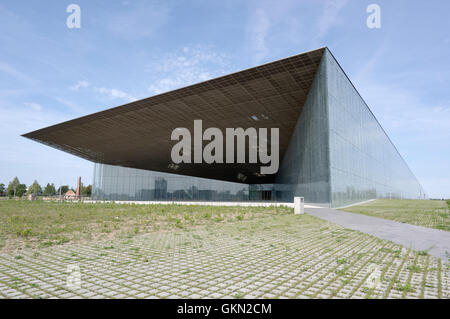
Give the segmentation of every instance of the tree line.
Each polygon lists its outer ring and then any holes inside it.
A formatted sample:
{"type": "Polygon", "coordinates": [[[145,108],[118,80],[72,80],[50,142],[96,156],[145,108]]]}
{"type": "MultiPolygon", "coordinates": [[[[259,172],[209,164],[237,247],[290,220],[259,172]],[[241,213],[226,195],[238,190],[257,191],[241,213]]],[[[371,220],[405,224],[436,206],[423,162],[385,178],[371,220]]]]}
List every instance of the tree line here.
{"type": "MultiPolygon", "coordinates": [[[[43,189],[36,179],[28,188],[26,184],[21,184],[17,176],[11,181],[10,181],[7,187],[2,183],[0,183],[0,196],[17,197],[21,197],[30,194],[37,196],[45,196],[64,195],[71,188],[75,193],[75,190],[67,185],[64,185],[57,188],[55,187],[54,183],[48,183],[43,189]]],[[[81,196],[91,196],[92,190],[92,185],[86,185],[88,186],[81,185],[81,196]]]]}

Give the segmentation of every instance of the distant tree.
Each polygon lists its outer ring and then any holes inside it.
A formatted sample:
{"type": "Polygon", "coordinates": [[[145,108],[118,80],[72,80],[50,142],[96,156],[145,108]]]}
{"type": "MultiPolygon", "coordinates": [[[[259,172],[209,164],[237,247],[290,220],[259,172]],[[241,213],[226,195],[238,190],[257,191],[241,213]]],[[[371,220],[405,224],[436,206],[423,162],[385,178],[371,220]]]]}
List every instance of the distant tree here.
{"type": "Polygon", "coordinates": [[[69,190],[69,186],[65,185],[64,185],[60,187],[59,187],[57,191],[58,196],[61,192],[61,195],[63,195],[69,190]]]}
{"type": "Polygon", "coordinates": [[[16,193],[17,186],[20,184],[18,177],[16,177],[12,180],[14,181],[9,182],[7,190],[7,195],[11,197],[15,195],[16,193]]]}
{"type": "Polygon", "coordinates": [[[27,187],[26,184],[19,184],[16,190],[16,196],[20,197],[26,195],[27,191],[27,187]]]}
{"type": "Polygon", "coordinates": [[[4,194],[5,190],[5,184],[1,183],[0,184],[0,196],[2,196],[4,194]]]}
{"type": "Polygon", "coordinates": [[[92,186],[90,185],[86,186],[82,186],[81,191],[81,195],[86,196],[91,196],[92,192],[92,186]]]}
{"type": "Polygon", "coordinates": [[[29,186],[28,191],[29,194],[39,195],[42,194],[42,189],[37,180],[33,180],[35,181],[29,186]]]}
{"type": "Polygon", "coordinates": [[[20,197],[23,196],[26,192],[27,188],[25,184],[20,184],[18,177],[15,177],[9,184],[7,190],[7,196],[12,197],[16,196],[20,197]]]}
{"type": "Polygon", "coordinates": [[[43,194],[43,195],[48,196],[52,196],[56,194],[56,191],[55,186],[52,182],[52,184],[48,183],[45,188],[43,194]]]}

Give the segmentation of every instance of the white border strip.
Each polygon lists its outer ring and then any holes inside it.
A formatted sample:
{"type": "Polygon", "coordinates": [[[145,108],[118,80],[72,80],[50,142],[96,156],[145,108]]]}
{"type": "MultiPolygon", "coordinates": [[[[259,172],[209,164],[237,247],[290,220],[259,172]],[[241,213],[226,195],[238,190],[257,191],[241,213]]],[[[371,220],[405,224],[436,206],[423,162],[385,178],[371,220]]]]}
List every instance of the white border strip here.
{"type": "MultiPolygon", "coordinates": [[[[232,206],[255,207],[270,207],[272,206],[277,207],[281,207],[283,206],[293,208],[295,203],[279,202],[228,202],[206,201],[112,201],[90,200],[85,200],[84,203],[104,203],[127,204],[154,205],[191,205],[214,206],[232,206]]],[[[320,208],[319,206],[305,205],[305,208],[320,208]]]]}

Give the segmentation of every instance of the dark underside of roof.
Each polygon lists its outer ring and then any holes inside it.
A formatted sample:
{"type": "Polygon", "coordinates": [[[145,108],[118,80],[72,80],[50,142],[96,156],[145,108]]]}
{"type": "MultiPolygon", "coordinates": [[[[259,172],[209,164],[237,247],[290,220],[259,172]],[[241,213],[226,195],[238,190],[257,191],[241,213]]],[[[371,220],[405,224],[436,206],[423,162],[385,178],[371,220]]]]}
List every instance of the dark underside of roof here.
{"type": "Polygon", "coordinates": [[[262,163],[250,164],[181,164],[175,171],[171,159],[171,148],[177,142],[170,139],[173,129],[180,127],[188,128],[192,133],[194,120],[203,120],[203,130],[209,127],[220,128],[225,135],[225,128],[279,128],[280,136],[279,144],[280,164],[285,152],[325,49],[323,48],[270,63],[151,97],[28,133],[23,136],[94,162],[127,167],[238,182],[243,182],[237,178],[239,174],[247,177],[245,184],[273,183],[275,175],[258,176],[262,163]]]}

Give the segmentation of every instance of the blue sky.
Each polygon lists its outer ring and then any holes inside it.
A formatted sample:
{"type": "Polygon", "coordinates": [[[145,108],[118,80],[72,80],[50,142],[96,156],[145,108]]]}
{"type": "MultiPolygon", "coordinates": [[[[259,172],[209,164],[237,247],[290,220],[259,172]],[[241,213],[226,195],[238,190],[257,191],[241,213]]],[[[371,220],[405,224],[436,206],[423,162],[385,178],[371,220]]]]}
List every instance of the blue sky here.
{"type": "Polygon", "coordinates": [[[366,1],[362,0],[214,1],[210,0],[194,1],[0,1],[0,183],[7,183],[15,176],[28,185],[36,178],[42,185],[48,183],[75,185],[77,176],[82,175],[85,184],[92,181],[93,164],[89,162],[20,137],[24,133],[63,121],[228,73],[325,46],[329,47],[424,187],[429,197],[450,197],[450,23],[448,19],[450,1],[366,1]],[[66,8],[73,2],[81,7],[81,29],[68,29],[66,8]],[[373,2],[381,7],[381,29],[368,29],[366,8],[373,2]]]}

